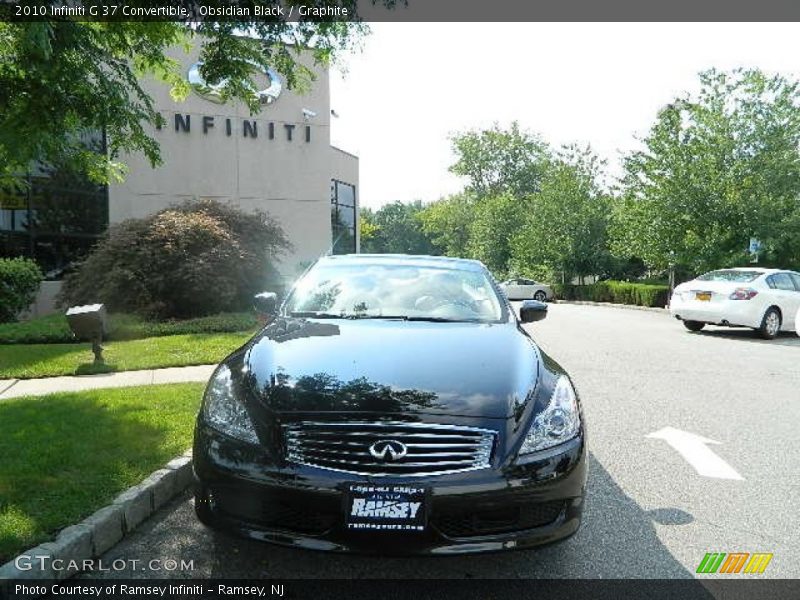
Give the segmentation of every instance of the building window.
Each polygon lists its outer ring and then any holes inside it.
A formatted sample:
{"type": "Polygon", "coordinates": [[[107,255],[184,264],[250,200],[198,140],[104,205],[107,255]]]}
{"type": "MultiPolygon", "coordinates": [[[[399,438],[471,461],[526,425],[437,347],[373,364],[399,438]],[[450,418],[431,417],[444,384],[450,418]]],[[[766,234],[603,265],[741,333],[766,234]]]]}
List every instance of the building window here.
{"type": "Polygon", "coordinates": [[[356,245],[357,207],[355,186],[336,180],[331,180],[331,215],[332,237],[332,254],[347,254],[356,252],[356,245]]]}
{"type": "Polygon", "coordinates": [[[27,179],[27,188],[21,191],[0,189],[0,257],[10,257],[23,256],[35,259],[49,279],[58,279],[71,264],[84,258],[108,226],[108,196],[106,186],[96,185],[80,176],[61,171],[39,167],[27,179]]]}

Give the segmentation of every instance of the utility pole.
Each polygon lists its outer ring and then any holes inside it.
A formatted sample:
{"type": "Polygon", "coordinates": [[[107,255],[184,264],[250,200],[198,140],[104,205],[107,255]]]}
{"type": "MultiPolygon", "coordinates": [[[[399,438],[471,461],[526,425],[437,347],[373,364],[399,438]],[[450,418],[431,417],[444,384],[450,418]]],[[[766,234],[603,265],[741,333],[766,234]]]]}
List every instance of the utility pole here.
{"type": "Polygon", "coordinates": [[[669,285],[668,306],[671,299],[672,295],[675,285],[675,252],[670,250],[669,271],[669,285]]]}

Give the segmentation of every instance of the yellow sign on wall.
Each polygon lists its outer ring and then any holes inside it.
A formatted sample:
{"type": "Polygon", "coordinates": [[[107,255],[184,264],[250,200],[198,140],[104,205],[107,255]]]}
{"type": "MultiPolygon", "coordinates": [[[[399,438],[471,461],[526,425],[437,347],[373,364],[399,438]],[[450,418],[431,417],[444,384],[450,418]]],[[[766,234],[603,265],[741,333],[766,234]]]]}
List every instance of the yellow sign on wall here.
{"type": "Polygon", "coordinates": [[[27,208],[27,198],[23,195],[10,193],[0,190],[0,209],[13,210],[23,210],[27,208]]]}

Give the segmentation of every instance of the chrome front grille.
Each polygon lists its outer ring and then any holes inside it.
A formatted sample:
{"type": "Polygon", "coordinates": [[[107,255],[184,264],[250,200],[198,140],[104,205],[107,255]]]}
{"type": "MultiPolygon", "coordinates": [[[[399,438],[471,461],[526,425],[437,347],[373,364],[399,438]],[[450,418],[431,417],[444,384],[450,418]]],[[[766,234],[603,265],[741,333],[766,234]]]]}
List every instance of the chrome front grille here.
{"type": "Polygon", "coordinates": [[[451,425],[393,422],[300,422],[284,425],[287,457],[289,462],[352,474],[375,476],[431,476],[489,468],[496,432],[485,429],[451,425]],[[384,450],[389,445],[392,451],[384,450]]]}

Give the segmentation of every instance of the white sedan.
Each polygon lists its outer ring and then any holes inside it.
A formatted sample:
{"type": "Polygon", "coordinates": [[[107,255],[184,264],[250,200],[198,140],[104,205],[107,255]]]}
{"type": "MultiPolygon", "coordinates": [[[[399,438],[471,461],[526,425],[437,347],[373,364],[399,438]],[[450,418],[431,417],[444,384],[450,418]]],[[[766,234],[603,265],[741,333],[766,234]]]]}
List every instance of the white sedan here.
{"type": "Polygon", "coordinates": [[[500,286],[509,300],[519,300],[534,299],[542,302],[552,300],[554,296],[552,289],[548,286],[529,279],[517,278],[505,281],[500,286]]]}
{"type": "Polygon", "coordinates": [[[800,309],[800,273],[783,270],[745,267],[713,271],[676,286],[670,302],[670,313],[682,322],[689,331],[699,331],[707,324],[748,327],[757,331],[760,336],[766,339],[775,338],[780,331],[794,331],[800,324],[796,323],[800,309]]]}

